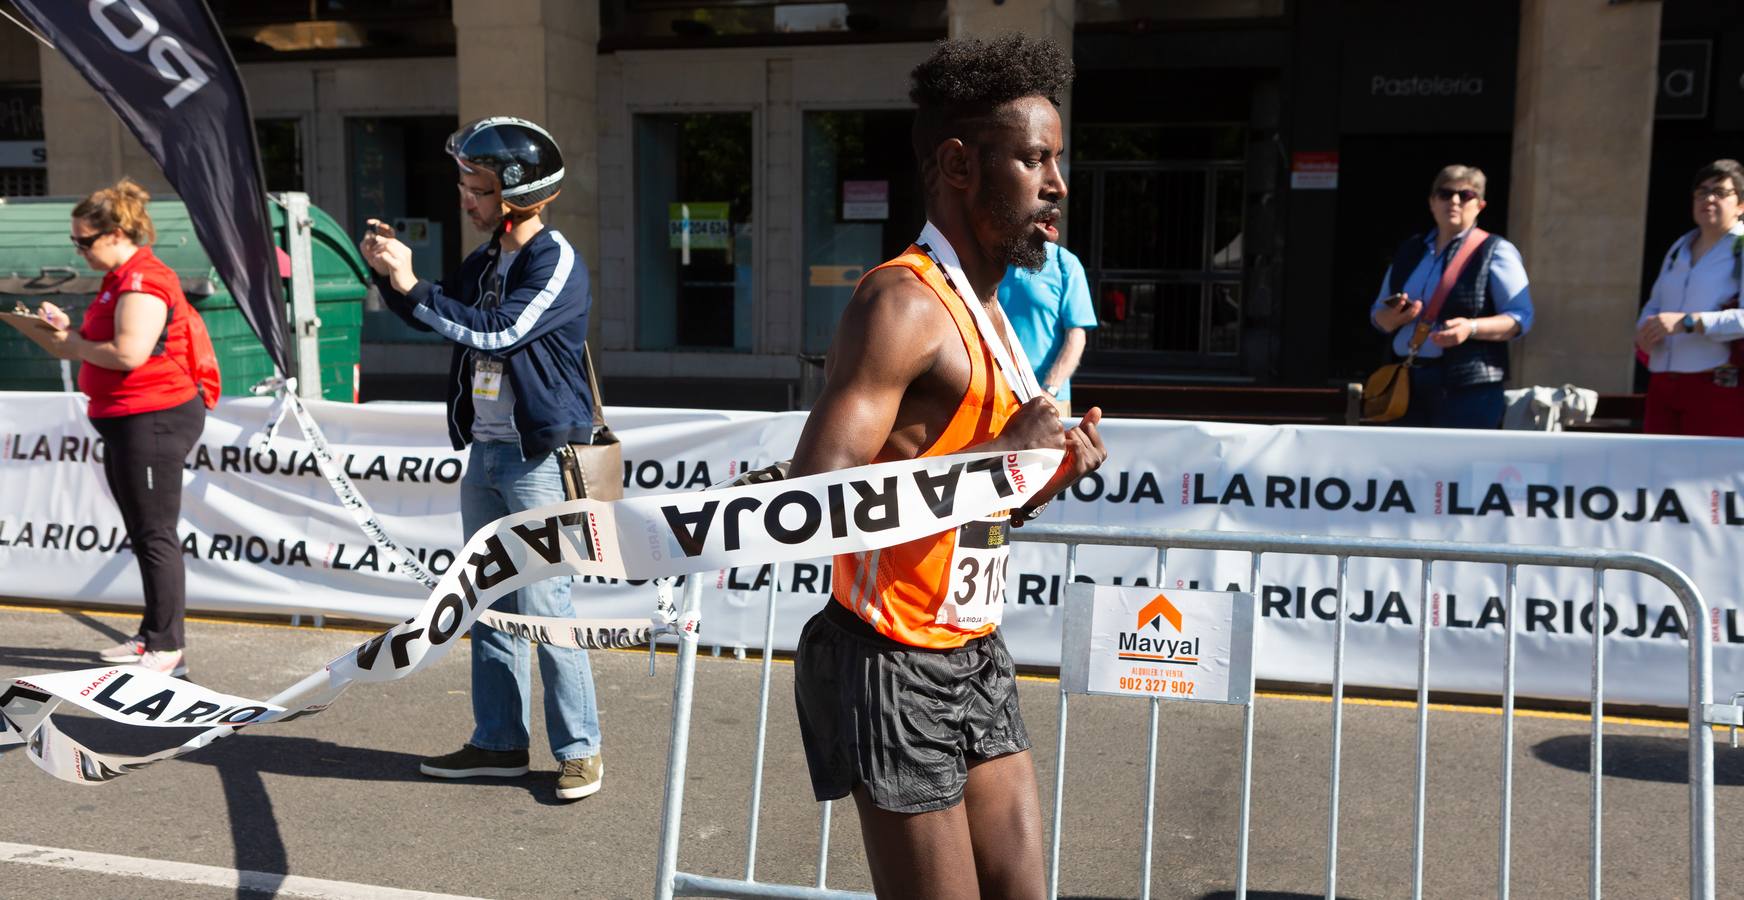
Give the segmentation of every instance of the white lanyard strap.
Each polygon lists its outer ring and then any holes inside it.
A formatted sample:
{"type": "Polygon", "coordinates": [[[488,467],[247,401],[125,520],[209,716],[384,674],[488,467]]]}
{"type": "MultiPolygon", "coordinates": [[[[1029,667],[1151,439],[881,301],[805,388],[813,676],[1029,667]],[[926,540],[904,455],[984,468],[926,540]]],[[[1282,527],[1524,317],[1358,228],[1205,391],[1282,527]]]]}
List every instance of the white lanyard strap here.
{"type": "Polygon", "coordinates": [[[1042,390],[1021,343],[1011,330],[1008,318],[1003,320],[1004,330],[996,330],[962,269],[959,258],[951,244],[933,224],[928,221],[917,242],[939,268],[947,282],[969,309],[984,344],[988,346],[1005,378],[1021,404],[1041,394],[1042,390]]]}

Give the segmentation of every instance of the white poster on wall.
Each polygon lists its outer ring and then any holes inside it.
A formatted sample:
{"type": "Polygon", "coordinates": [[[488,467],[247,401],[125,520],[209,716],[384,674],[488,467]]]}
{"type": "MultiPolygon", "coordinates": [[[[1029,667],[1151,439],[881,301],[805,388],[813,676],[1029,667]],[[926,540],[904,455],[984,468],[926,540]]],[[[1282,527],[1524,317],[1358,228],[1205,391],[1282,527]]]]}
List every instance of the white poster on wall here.
{"type": "Polygon", "coordinates": [[[842,218],[849,221],[856,220],[882,221],[889,218],[889,180],[845,180],[842,185],[843,197],[843,207],[842,218]]]}

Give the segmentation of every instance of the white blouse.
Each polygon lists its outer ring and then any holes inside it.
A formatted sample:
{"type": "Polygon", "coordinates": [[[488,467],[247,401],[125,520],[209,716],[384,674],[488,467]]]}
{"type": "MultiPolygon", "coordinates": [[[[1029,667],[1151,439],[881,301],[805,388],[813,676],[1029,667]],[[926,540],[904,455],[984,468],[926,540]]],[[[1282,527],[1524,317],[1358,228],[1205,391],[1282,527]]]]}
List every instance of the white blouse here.
{"type": "Polygon", "coordinates": [[[1693,230],[1675,242],[1667,253],[1648,300],[1637,322],[1637,327],[1653,315],[1666,312],[1693,313],[1702,324],[1704,332],[1687,333],[1675,329],[1650,352],[1648,367],[1651,372],[1702,372],[1730,363],[1730,342],[1744,336],[1744,308],[1719,308],[1740,295],[1735,245],[1737,236],[1744,235],[1744,219],[1729,231],[1731,237],[1721,240],[1692,264],[1689,247],[1698,233],[1693,230]]]}

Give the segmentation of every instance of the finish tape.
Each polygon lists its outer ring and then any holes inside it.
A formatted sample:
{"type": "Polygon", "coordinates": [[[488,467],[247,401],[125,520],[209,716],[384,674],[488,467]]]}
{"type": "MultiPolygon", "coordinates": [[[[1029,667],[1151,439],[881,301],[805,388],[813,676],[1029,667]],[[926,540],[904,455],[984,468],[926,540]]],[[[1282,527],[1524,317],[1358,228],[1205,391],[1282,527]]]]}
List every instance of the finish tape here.
{"type": "MultiPolygon", "coordinates": [[[[652,620],[567,620],[489,613],[490,604],[516,589],[553,577],[575,575],[625,579],[651,579],[874,550],[945,532],[969,521],[1023,505],[1050,481],[1064,454],[1055,450],[981,452],[884,463],[799,478],[704,491],[603,501],[582,498],[503,517],[473,535],[415,616],[359,644],[269,702],[240,698],[131,666],[106,667],[17,678],[0,695],[0,745],[23,743],[33,763],[63,781],[101,784],[159,761],[179,757],[252,725],[280,722],[320,712],[353,683],[392,681],[412,675],[446,655],[454,641],[474,622],[488,614],[498,627],[558,646],[614,646],[644,627],[656,633],[674,614],[664,600],[652,620]],[[145,756],[125,757],[95,753],[57,729],[50,716],[65,701],[111,720],[134,727],[209,727],[178,747],[145,756]]],[[[692,610],[669,629],[693,639],[699,624],[692,610]]],[[[358,510],[374,518],[354,490],[358,510]]]]}

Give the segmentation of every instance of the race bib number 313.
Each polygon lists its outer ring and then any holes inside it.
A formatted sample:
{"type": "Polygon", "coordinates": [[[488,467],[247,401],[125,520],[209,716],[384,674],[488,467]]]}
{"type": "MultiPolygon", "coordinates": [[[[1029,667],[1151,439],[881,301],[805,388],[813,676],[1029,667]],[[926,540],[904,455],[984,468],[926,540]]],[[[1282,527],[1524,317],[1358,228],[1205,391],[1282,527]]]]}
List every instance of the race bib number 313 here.
{"type": "Polygon", "coordinates": [[[1007,539],[1008,515],[971,521],[958,528],[949,571],[949,583],[945,599],[940,606],[934,622],[964,629],[976,629],[990,624],[997,625],[1002,619],[1010,549],[1007,539]]]}

